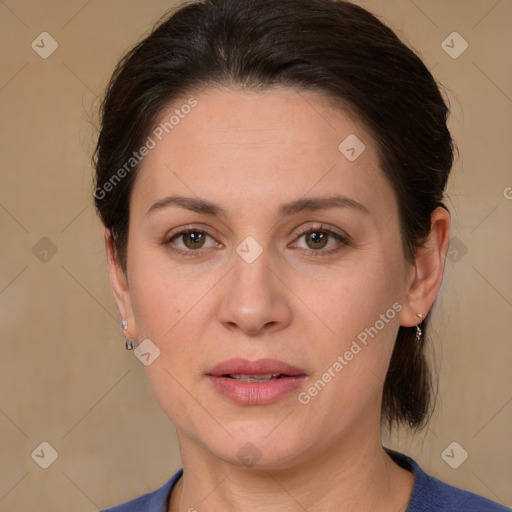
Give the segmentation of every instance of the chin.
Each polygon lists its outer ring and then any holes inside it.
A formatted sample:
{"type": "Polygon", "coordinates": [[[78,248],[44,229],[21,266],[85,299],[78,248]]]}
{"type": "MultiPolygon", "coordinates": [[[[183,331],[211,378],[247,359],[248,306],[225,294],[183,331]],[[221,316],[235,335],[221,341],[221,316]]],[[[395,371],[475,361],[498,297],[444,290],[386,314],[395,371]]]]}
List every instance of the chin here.
{"type": "Polygon", "coordinates": [[[288,469],[294,466],[301,458],[305,458],[304,447],[305,447],[303,435],[298,432],[294,432],[282,425],[275,427],[280,423],[274,420],[271,425],[267,421],[262,425],[249,425],[239,426],[235,434],[228,426],[227,430],[233,435],[226,444],[226,436],[215,440],[210,439],[204,445],[214,456],[230,464],[240,467],[244,466],[252,470],[273,470],[288,469]]]}

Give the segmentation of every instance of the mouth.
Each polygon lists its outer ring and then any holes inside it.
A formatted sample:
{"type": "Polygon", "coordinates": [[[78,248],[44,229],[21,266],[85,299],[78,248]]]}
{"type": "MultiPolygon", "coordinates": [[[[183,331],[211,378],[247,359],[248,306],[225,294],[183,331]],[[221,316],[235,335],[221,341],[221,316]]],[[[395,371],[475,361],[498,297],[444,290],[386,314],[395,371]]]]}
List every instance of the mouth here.
{"type": "Polygon", "coordinates": [[[236,374],[232,375],[228,374],[222,375],[222,377],[233,379],[242,382],[268,382],[285,377],[289,377],[289,375],[277,374],[267,373],[269,374],[258,374],[254,375],[242,374],[236,374]]]}
{"type": "Polygon", "coordinates": [[[307,377],[305,371],[282,361],[267,359],[261,359],[253,362],[243,359],[232,359],[217,365],[210,370],[206,374],[213,389],[221,395],[240,405],[262,405],[271,403],[289,394],[302,385],[307,377]]]}
{"type": "Polygon", "coordinates": [[[208,376],[232,378],[238,380],[250,379],[255,380],[268,380],[286,377],[290,377],[305,376],[306,374],[303,369],[293,366],[283,361],[272,359],[260,359],[255,361],[251,361],[240,358],[235,358],[220,363],[213,367],[206,373],[208,376]]]}

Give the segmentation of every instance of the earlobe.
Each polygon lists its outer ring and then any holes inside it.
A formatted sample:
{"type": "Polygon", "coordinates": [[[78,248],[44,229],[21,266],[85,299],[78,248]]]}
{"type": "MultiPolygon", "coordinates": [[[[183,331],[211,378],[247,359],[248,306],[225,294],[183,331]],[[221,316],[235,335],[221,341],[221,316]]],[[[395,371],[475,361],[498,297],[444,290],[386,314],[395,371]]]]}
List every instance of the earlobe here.
{"type": "Polygon", "coordinates": [[[130,294],[127,277],[117,257],[113,239],[110,230],[106,228],[104,234],[104,239],[111,286],[114,298],[120,317],[120,322],[126,322],[128,327],[123,332],[125,336],[132,339],[136,339],[137,335],[134,320],[130,294]]]}
{"type": "Polygon", "coordinates": [[[420,323],[418,313],[423,314],[422,318],[426,317],[432,306],[438,294],[442,281],[446,256],[449,247],[451,220],[449,211],[439,206],[431,215],[431,227],[429,236],[424,246],[418,248],[415,263],[415,268],[406,291],[406,298],[399,318],[400,325],[410,327],[420,323]]]}

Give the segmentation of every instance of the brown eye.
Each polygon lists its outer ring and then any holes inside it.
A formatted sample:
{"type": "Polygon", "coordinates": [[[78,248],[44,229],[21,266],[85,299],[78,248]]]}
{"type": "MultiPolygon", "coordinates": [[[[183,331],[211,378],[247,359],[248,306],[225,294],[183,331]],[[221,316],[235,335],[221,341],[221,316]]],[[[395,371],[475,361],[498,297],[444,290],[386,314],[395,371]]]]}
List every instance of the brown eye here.
{"type": "Polygon", "coordinates": [[[186,247],[190,249],[197,249],[201,248],[204,244],[205,238],[205,233],[197,231],[191,231],[185,232],[177,235],[182,237],[183,242],[186,247]]]}
{"type": "Polygon", "coordinates": [[[168,237],[161,243],[170,250],[181,255],[192,256],[200,256],[207,249],[222,245],[217,243],[213,237],[203,230],[193,229],[186,229],[168,237]],[[207,245],[208,241],[207,239],[210,239],[209,245],[207,245]]]}
{"type": "Polygon", "coordinates": [[[299,232],[297,241],[292,245],[295,247],[301,249],[311,256],[320,256],[332,254],[337,252],[347,245],[349,238],[341,235],[329,229],[321,227],[311,227],[300,232],[299,232]],[[328,246],[330,240],[339,241],[335,243],[328,246]],[[301,239],[304,239],[302,243],[300,243],[301,239]]]}
{"type": "Polygon", "coordinates": [[[323,249],[326,245],[330,236],[328,233],[320,231],[313,231],[305,234],[305,240],[307,245],[312,249],[323,249]]]}

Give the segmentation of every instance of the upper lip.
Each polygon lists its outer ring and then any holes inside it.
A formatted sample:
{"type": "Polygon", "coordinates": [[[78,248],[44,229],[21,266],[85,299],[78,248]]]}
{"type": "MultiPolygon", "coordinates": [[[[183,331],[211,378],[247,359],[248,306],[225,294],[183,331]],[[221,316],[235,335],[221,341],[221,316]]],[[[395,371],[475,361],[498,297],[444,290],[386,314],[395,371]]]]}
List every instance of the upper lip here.
{"type": "Polygon", "coordinates": [[[241,358],[234,358],[222,362],[216,365],[206,372],[208,376],[216,376],[242,374],[249,375],[272,374],[278,374],[292,376],[306,375],[304,371],[285,362],[273,359],[260,359],[253,361],[241,358]]]}

